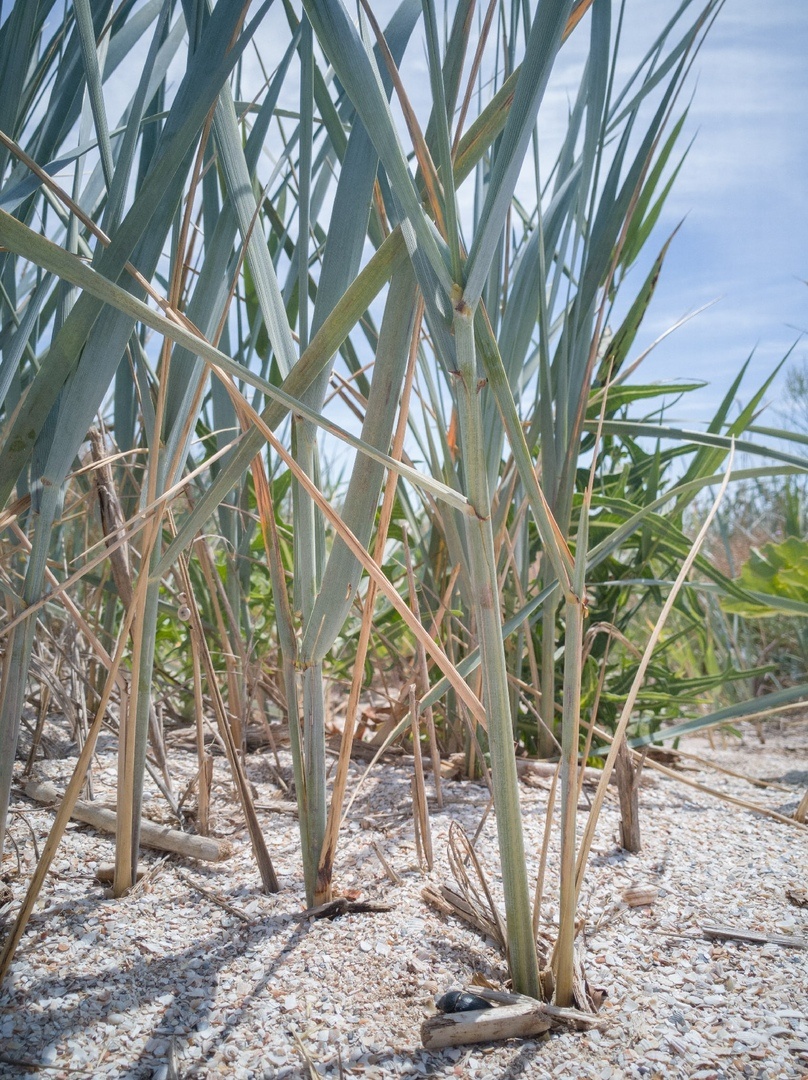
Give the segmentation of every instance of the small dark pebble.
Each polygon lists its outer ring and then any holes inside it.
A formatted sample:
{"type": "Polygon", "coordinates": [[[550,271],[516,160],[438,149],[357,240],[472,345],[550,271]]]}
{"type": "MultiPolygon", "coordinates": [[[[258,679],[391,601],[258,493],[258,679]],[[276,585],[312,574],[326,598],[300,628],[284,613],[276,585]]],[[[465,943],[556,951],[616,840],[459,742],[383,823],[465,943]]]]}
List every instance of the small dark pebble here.
{"type": "Polygon", "coordinates": [[[436,1003],[438,1010],[443,1013],[453,1013],[493,1008],[492,1003],[477,995],[463,991],[451,990],[444,994],[436,1003]]]}

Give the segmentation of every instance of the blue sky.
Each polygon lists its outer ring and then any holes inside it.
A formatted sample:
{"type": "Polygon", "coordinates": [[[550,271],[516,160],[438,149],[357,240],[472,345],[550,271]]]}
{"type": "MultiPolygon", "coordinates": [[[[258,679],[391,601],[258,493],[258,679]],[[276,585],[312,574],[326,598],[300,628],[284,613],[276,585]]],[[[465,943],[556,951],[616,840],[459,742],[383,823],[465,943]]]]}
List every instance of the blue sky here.
{"type": "MultiPolygon", "coordinates": [[[[659,236],[686,218],[668,256],[643,337],[649,341],[687,312],[715,298],[719,302],[675,333],[644,364],[645,379],[697,376],[711,382],[694,403],[680,406],[691,416],[705,419],[731,381],[740,363],[755,349],[746,383],[746,400],[808,326],[808,150],[808,6],[804,0],[786,0],[774,5],[752,0],[727,0],[695,64],[695,94],[687,126],[697,138],[671,195],[659,236]]],[[[798,362],[808,360],[808,339],[800,341],[791,357],[798,362]]],[[[767,396],[776,409],[781,393],[781,384],[767,396]]]]}

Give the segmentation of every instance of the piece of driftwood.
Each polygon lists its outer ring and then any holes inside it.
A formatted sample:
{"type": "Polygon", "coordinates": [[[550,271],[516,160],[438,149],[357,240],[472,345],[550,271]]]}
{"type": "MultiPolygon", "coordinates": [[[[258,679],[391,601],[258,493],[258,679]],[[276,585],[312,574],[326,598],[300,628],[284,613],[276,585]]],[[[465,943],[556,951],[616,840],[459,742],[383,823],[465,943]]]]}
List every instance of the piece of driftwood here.
{"type": "Polygon", "coordinates": [[[567,1029],[571,1025],[578,1029],[603,1026],[603,1021],[597,1017],[576,1009],[560,1008],[519,995],[495,992],[473,987],[475,994],[491,1001],[504,1003],[493,1008],[436,1015],[424,1021],[421,1027],[422,1044],[429,1050],[468,1044],[536,1036],[552,1028],[567,1029]]]}
{"type": "Polygon", "coordinates": [[[808,939],[795,936],[775,934],[768,934],[761,932],[734,928],[727,926],[702,926],[701,931],[703,936],[715,940],[734,940],[754,944],[777,944],[785,947],[802,948],[808,948],[808,939]]]}
{"type": "Polygon", "coordinates": [[[619,742],[614,769],[618,790],[621,819],[620,823],[621,845],[624,850],[634,853],[641,851],[641,842],[639,812],[639,787],[642,768],[642,759],[636,767],[624,736],[619,742]]]}
{"type": "Polygon", "coordinates": [[[431,1050],[468,1044],[503,1040],[516,1037],[532,1037],[549,1030],[554,1023],[541,1002],[533,1001],[480,1010],[436,1015],[422,1022],[421,1035],[423,1046],[431,1050]]]}
{"type": "MultiPolygon", "coordinates": [[[[204,861],[219,862],[232,856],[233,848],[229,841],[187,834],[143,819],[141,823],[140,840],[142,846],[204,861]]],[[[117,826],[117,813],[113,810],[78,800],[71,815],[73,819],[86,823],[103,832],[115,834],[117,826]]],[[[30,781],[25,788],[25,795],[35,801],[46,804],[58,802],[62,797],[54,785],[48,782],[30,781]]]]}

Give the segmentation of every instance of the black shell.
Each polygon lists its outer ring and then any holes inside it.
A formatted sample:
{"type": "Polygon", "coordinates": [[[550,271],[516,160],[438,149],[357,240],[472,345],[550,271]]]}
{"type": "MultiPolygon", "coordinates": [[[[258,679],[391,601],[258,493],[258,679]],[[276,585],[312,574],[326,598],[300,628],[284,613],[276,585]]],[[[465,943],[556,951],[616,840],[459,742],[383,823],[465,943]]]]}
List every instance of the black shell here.
{"type": "Polygon", "coordinates": [[[443,1013],[453,1013],[493,1008],[492,1004],[485,999],[472,993],[455,990],[451,990],[444,994],[436,1003],[438,1010],[443,1013]]]}

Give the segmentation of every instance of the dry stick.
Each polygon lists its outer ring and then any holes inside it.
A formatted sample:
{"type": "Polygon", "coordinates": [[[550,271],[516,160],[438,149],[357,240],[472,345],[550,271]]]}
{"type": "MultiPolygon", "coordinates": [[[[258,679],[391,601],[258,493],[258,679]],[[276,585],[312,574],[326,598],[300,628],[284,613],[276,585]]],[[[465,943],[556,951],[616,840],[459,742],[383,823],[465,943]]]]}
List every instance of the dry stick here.
{"type": "Polygon", "coordinates": [[[34,908],[36,901],[84,783],[84,779],[91,762],[97,739],[101,729],[113,687],[118,681],[118,674],[134,616],[135,604],[125,615],[119,634],[115,652],[97,710],[57,813],[20,910],[0,956],[0,985],[5,977],[25,928],[34,908]]]}
{"type": "MultiPolygon", "coordinates": [[[[143,846],[209,862],[220,862],[230,857],[234,851],[229,841],[198,836],[165,827],[144,819],[141,823],[141,841],[143,846]]],[[[117,815],[114,810],[84,801],[77,801],[71,813],[73,819],[90,825],[100,831],[115,834],[117,827],[117,815]]],[[[31,781],[24,788],[26,796],[37,802],[49,804],[58,801],[60,796],[56,786],[48,782],[31,781]]]]}
{"type": "Polygon", "coordinates": [[[418,799],[418,790],[416,785],[415,774],[410,780],[410,791],[413,815],[414,836],[414,840],[416,855],[416,861],[419,869],[423,872],[426,861],[422,837],[418,799]]]}
{"type": "MultiPolygon", "coordinates": [[[[745,781],[753,786],[777,790],[791,794],[792,788],[774,781],[769,781],[751,776],[711,761],[695,754],[677,749],[669,751],[674,755],[685,760],[694,762],[705,768],[745,781]]],[[[658,734],[664,737],[664,730],[658,734]]]]}
{"type": "Polygon", "coordinates": [[[674,603],[694,562],[729,483],[734,455],[734,441],[729,457],[729,465],[716,498],[683,564],[667,598],[647,644],[613,736],[613,743],[605,762],[601,779],[597,789],[584,831],[579,850],[576,868],[576,902],[581,890],[587,861],[594,837],[595,830],[617,755],[619,742],[625,735],[638,695],[655,648],[674,603]]]}
{"type": "MultiPolygon", "coordinates": [[[[433,712],[431,706],[421,710],[419,701],[418,712],[413,713],[413,724],[417,726],[417,717],[422,710],[426,723],[437,803],[439,807],[443,806],[440,772],[440,759],[434,722],[433,712]]],[[[410,605],[414,615],[421,621],[421,615],[406,528],[403,533],[403,546],[410,598],[410,605]]],[[[416,658],[418,673],[418,698],[425,696],[429,686],[426,652],[421,642],[416,642],[416,658]]]]}
{"type": "Polygon", "coordinates": [[[586,732],[584,749],[581,756],[581,766],[579,775],[577,797],[580,801],[586,770],[586,763],[592,743],[593,735],[607,670],[607,665],[611,642],[611,638],[607,638],[606,645],[596,688],[589,721],[586,732]]]}
{"type": "MultiPolygon", "coordinates": [[[[231,639],[227,631],[220,601],[223,594],[223,583],[214,565],[207,543],[201,538],[194,544],[206,584],[213,611],[225,664],[228,694],[228,708],[229,720],[235,743],[241,750],[245,744],[245,733],[242,721],[243,715],[243,706],[234,656],[231,651],[231,639]]],[[[233,639],[240,641],[234,623],[231,609],[229,614],[233,639]]],[[[241,648],[242,670],[246,664],[246,655],[241,648]]]]}
{"type": "Polygon", "coordinates": [[[51,687],[46,683],[42,683],[40,691],[40,697],[37,721],[30,748],[23,771],[23,775],[29,775],[32,769],[40,743],[49,707],[51,696],[51,687]]]}
{"type": "Polygon", "coordinates": [[[409,695],[414,757],[413,794],[413,811],[417,843],[420,835],[427,870],[432,870],[434,864],[430,822],[424,781],[423,764],[420,745],[418,715],[418,706],[414,687],[410,686],[409,695]]]}
{"type": "Polygon", "coordinates": [[[753,944],[776,944],[787,947],[808,949],[808,939],[797,936],[788,935],[770,934],[724,926],[706,925],[701,928],[702,936],[714,940],[730,941],[735,940],[753,944]]]}
{"type": "Polygon", "coordinates": [[[384,854],[376,841],[371,841],[371,846],[374,851],[390,881],[395,885],[400,885],[402,882],[402,878],[392,867],[388,862],[384,854]]]}
{"type": "Polygon", "coordinates": [[[493,795],[490,795],[488,801],[479,821],[472,838],[472,845],[476,846],[485,824],[491,811],[494,807],[494,802],[493,795]]]}
{"type": "MultiPolygon", "coordinates": [[[[334,858],[341,826],[352,744],[354,736],[365,663],[372,630],[373,612],[377,591],[375,581],[371,578],[368,584],[352,680],[336,769],[322,850],[319,857],[318,880],[329,880],[323,896],[330,898],[334,858]]],[[[423,299],[419,298],[417,306],[398,420],[392,447],[392,457],[400,459],[403,449],[423,311],[423,299]]],[[[381,564],[393,511],[398,480],[398,474],[390,472],[386,483],[373,557],[381,564]]]]}
{"type": "Polygon", "coordinates": [[[560,774],[560,761],[554,772],[547,804],[539,868],[537,874],[533,912],[533,928],[534,938],[537,938],[540,921],[544,884],[551,831],[551,825],[558,779],[560,774]]]}
{"type": "Polygon", "coordinates": [[[197,789],[198,807],[197,826],[201,835],[207,835],[209,831],[210,799],[213,775],[213,757],[206,752],[204,737],[204,701],[202,687],[201,663],[197,638],[194,632],[189,627],[189,637],[191,649],[193,670],[195,723],[196,743],[198,766],[197,789]]]}
{"type": "Polygon", "coordinates": [[[247,923],[250,924],[254,921],[252,917],[237,907],[224,900],[211,890],[206,888],[179,869],[175,869],[175,874],[191,888],[230,914],[247,923]]]}
{"type": "Polygon", "coordinates": [[[209,693],[213,706],[219,731],[226,753],[247,826],[253,851],[265,891],[273,893],[281,891],[264,839],[252,800],[248,782],[238,752],[216,677],[216,673],[209,650],[206,645],[201,617],[193,591],[188,567],[187,556],[183,555],[179,560],[179,564],[189,608],[191,633],[197,635],[197,643],[205,670],[209,693]]]}

